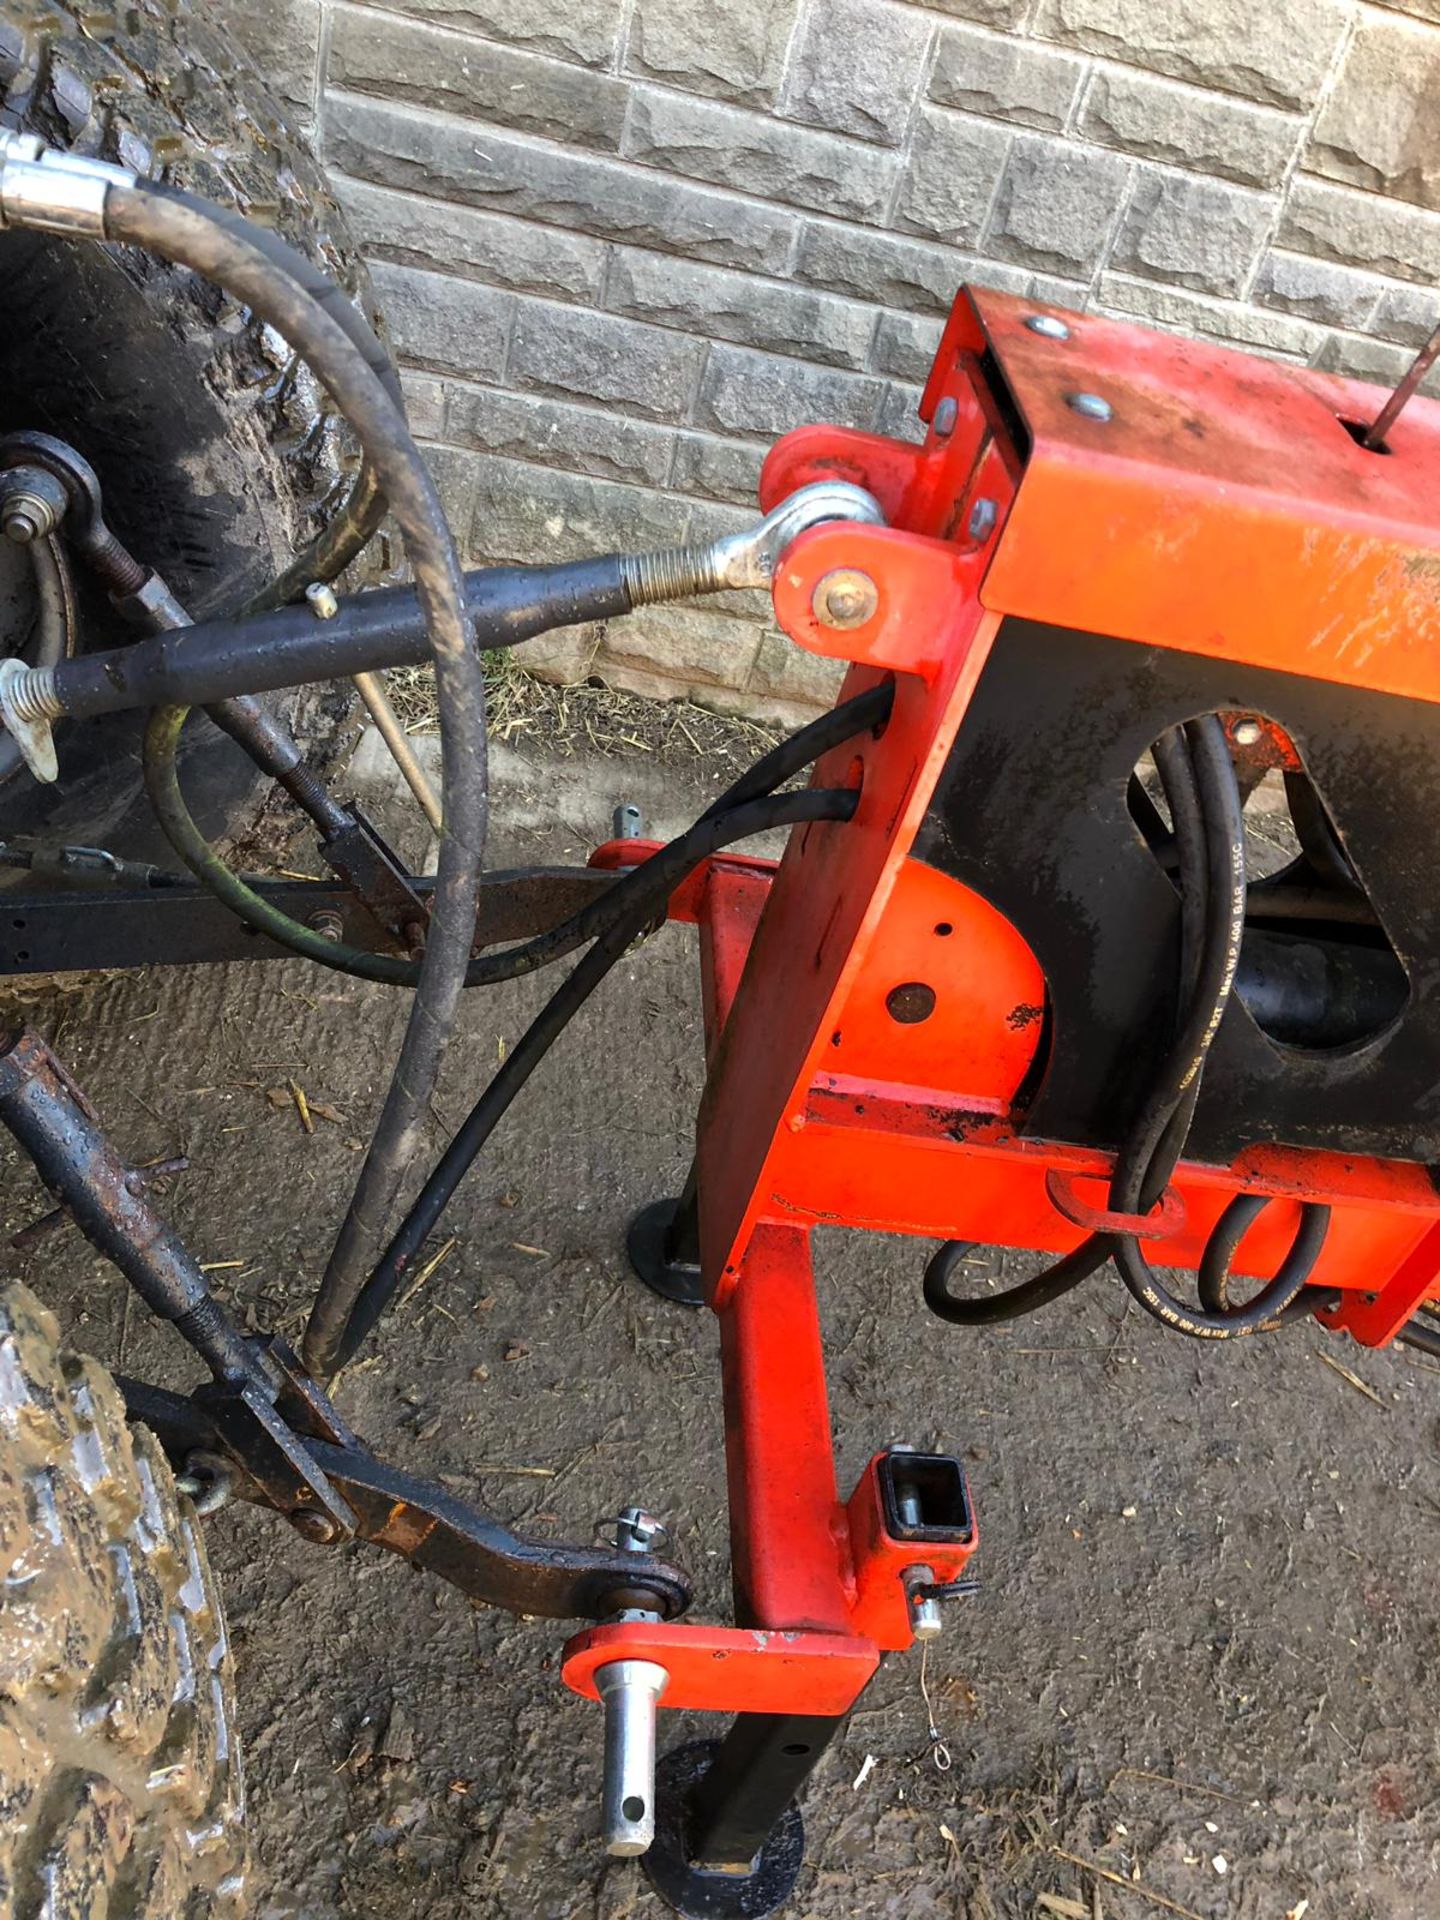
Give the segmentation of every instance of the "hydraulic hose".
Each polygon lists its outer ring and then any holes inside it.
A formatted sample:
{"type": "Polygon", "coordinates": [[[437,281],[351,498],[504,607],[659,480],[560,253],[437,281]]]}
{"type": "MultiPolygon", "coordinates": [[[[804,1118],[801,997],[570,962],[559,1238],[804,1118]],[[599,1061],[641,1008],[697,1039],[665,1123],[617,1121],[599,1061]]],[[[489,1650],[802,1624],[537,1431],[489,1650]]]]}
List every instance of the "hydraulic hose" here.
{"type": "MultiPolygon", "coordinates": [[[[184,709],[158,709],[147,730],[144,758],[145,789],[171,843],[190,870],[243,922],[299,955],[332,970],[380,984],[413,987],[419,979],[420,963],[330,940],[276,908],[222,862],[201,833],[180,792],[175,746],[184,709]]],[[[772,791],[838,744],[884,721],[893,702],[894,684],[888,680],[813,721],[763,756],[701,816],[704,821],[772,791]]],[[[616,914],[624,912],[641,875],[654,874],[662,853],[624,877],[574,916],[528,942],[469,960],[465,978],[466,987],[494,984],[534,971],[573,952],[604,929],[616,914]]]]}
{"type": "Polygon", "coordinates": [[[273,326],[315,371],[355,433],[400,528],[433,645],[440,716],[445,813],[429,937],[400,1058],[316,1303],[339,1330],[371,1262],[414,1152],[462,990],[474,932],[487,810],[483,667],[470,641],[460,569],[442,505],[395,399],[371,360],[368,343],[357,344],[354,321],[324,307],[294,276],[274,236],[255,235],[248,223],[144,183],[116,183],[105,196],[106,237],[171,258],[220,285],[273,326]]]}
{"type": "Polygon", "coordinates": [[[852,817],[859,799],[857,789],[814,790],[752,798],[721,812],[713,809],[684,834],[634,873],[629,907],[613,918],[521,1037],[462,1124],[422,1188],[357,1301],[348,1324],[327,1359],[326,1373],[348,1363],[383,1313],[464,1178],[510,1105],[573,1017],[664,904],[677,880],[719,849],[768,829],[820,820],[843,821],[852,817]]]}

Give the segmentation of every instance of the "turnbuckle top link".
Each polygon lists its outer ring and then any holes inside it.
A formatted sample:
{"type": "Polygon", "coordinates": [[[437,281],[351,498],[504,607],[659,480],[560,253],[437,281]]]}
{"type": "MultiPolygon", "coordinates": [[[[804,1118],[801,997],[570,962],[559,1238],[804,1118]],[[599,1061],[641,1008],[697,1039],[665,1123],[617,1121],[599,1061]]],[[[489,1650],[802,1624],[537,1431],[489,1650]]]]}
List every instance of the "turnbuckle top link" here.
{"type": "Polygon", "coordinates": [[[847,521],[884,526],[884,512],[873,494],[849,482],[827,479],[798,488],[756,524],[710,542],[624,557],[625,582],[634,606],[731,589],[769,588],[784,552],[803,533],[826,522],[847,521]]]}

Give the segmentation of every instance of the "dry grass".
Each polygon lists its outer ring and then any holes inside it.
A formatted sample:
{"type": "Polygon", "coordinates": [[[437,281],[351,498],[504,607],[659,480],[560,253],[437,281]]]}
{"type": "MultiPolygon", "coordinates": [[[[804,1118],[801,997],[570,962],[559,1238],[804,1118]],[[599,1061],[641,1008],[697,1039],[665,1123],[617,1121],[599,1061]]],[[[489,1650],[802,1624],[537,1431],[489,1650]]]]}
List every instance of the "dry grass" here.
{"type": "MultiPolygon", "coordinates": [[[[684,700],[665,702],[589,682],[560,686],[539,679],[502,654],[488,654],[487,661],[488,727],[490,738],[523,747],[531,743],[561,757],[583,752],[618,757],[649,752],[664,764],[697,760],[747,765],[777,742],[782,732],[748,720],[721,715],[684,700]]],[[[391,670],[386,677],[392,701],[408,733],[433,733],[437,725],[433,672],[428,666],[391,670]]]]}

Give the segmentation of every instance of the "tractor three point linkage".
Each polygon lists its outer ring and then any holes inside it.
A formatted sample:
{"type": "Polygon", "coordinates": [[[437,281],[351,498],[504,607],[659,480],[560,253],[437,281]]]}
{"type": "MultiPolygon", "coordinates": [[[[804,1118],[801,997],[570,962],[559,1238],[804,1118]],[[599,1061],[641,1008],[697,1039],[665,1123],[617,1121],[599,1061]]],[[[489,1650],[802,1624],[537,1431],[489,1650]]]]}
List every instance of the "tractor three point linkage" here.
{"type": "Polygon", "coordinates": [[[0,666],[0,711],[11,747],[42,782],[64,777],[65,720],[149,708],[145,786],[188,877],[78,854],[52,862],[45,887],[9,894],[0,951],[6,973],[290,956],[414,991],[405,1047],[298,1356],[279,1339],[242,1335],[40,1037],[13,1033],[0,1056],[0,1115],[79,1226],[204,1359],[213,1378],[189,1397],[127,1380],[123,1393],[202,1501],[223,1491],[271,1507],[313,1542],[372,1541],[515,1613],[583,1622],[563,1649],[564,1682],[605,1707],[603,1837],[685,1915],[761,1915],[785,1903],[803,1852],[796,1795],[886,1654],[939,1631],[969,1580],[977,1528],[959,1461],[893,1444],[876,1451],[853,1490],[837,1489],[809,1246],[818,1222],[935,1240],[923,1300],[942,1320],[971,1327],[1040,1308],[1110,1265],[1148,1314],[1195,1338],[1277,1337],[1302,1318],[1366,1344],[1440,1344],[1419,1315],[1440,1288],[1440,907],[1428,838],[1440,722],[1440,406],[1412,397],[1439,337],[1395,393],[981,290],[960,293],[925,389],[921,445],[818,425],[786,435],[764,464],[758,526],[708,547],[464,574],[375,336],[305,261],[229,212],[21,136],[0,136],[0,224],[142,247],[215,280],[286,338],[332,394],[365,455],[353,513],[305,554],[259,611],[193,624],[164,581],[109,532],[95,477],[75,448],[31,432],[0,442],[0,520],[37,554],[57,537],[143,631],[127,645],[0,666]],[[632,1223],[630,1262],[659,1295],[718,1315],[730,1500],[734,1624],[687,1619],[690,1588],[643,1509],[626,1509],[603,1547],[527,1538],[367,1451],[328,1394],[414,1266],[459,1182],[565,1022],[639,936],[666,916],[695,926],[703,976],[707,1073],[688,1184],[632,1223]],[[764,584],[793,643],[849,666],[836,708],[766,755],[677,840],[602,845],[584,869],[486,873],[482,651],[659,601],[764,584]],[[446,820],[434,879],[410,874],[363,814],[331,797],[259,695],[427,659],[437,668],[446,820]],[[314,823],[331,880],[254,880],[226,867],[188,811],[176,768],[180,726],[200,706],[241,744],[314,823]],[[460,992],[580,955],[416,1192],[406,1174],[460,992]],[[389,506],[415,585],[343,597],[329,587],[389,506]],[[1252,873],[1242,809],[1254,788],[1282,776],[1296,848],[1279,872],[1252,873]],[[962,1292],[963,1257],[977,1242],[1035,1251],[1039,1271],[1000,1292],[962,1292]],[[658,1709],[733,1715],[723,1738],[655,1757],[658,1709]],[[774,826],[792,830],[779,862],[734,850],[774,826]],[[108,867],[106,888],[72,884],[86,861],[108,867]]]}

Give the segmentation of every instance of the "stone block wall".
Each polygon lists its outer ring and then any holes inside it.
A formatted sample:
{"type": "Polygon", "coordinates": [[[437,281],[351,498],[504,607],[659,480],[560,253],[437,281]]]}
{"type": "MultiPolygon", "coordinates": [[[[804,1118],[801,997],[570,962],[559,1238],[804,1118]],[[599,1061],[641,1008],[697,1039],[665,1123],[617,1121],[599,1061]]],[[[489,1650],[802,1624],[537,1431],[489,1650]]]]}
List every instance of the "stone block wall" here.
{"type": "MultiPolygon", "coordinates": [[[[561,558],[620,544],[667,543],[743,523],[766,446],[788,426],[821,419],[903,434],[954,290],[964,279],[1158,324],[1293,360],[1391,382],[1440,314],[1440,1],[1283,0],[714,0],[218,0],[270,81],[312,131],[372,264],[422,435],[472,561],[561,558]]],[[[646,614],[535,646],[548,670],[790,719],[828,697],[832,673],[771,630],[763,597],[646,614]]]]}

